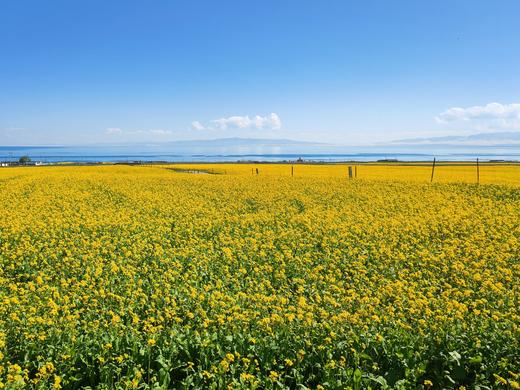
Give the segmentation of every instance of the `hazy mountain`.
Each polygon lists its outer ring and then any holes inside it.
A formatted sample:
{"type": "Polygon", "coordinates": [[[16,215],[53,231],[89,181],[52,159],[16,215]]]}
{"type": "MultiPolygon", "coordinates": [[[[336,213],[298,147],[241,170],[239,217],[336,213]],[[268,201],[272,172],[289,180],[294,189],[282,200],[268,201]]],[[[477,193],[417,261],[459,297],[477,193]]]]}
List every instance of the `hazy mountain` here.
{"type": "Polygon", "coordinates": [[[494,133],[480,133],[463,136],[447,136],[423,138],[412,138],[393,141],[392,144],[405,144],[409,145],[420,144],[432,144],[439,145],[437,144],[452,145],[477,145],[482,146],[491,145],[496,146],[498,145],[506,147],[516,146],[520,146],[520,132],[498,132],[494,133]]]}
{"type": "Polygon", "coordinates": [[[313,145],[327,145],[323,143],[291,140],[289,139],[268,139],[246,138],[233,137],[235,138],[227,138],[204,140],[185,140],[168,142],[168,144],[175,146],[175,145],[184,146],[251,146],[262,145],[277,146],[300,145],[308,146],[313,145]]]}
{"type": "Polygon", "coordinates": [[[287,139],[265,139],[229,138],[206,140],[186,140],[158,143],[149,143],[103,144],[76,146],[20,146],[0,147],[0,160],[12,161],[23,155],[28,155],[35,160],[46,161],[123,161],[134,160],[157,161],[238,161],[261,160],[268,161],[295,160],[300,157],[309,160],[346,161],[350,160],[371,161],[390,158],[412,161],[430,160],[435,156],[453,160],[465,160],[473,158],[515,160],[520,159],[520,131],[507,133],[485,133],[472,135],[405,139],[391,142],[356,146],[299,141],[287,139]]]}
{"type": "Polygon", "coordinates": [[[173,153],[197,155],[197,154],[228,155],[252,155],[275,154],[312,153],[330,153],[336,150],[337,146],[320,143],[300,141],[285,139],[267,139],[245,138],[221,138],[223,139],[201,140],[190,140],[174,141],[166,143],[154,145],[148,145],[151,149],[168,150],[173,153]]]}

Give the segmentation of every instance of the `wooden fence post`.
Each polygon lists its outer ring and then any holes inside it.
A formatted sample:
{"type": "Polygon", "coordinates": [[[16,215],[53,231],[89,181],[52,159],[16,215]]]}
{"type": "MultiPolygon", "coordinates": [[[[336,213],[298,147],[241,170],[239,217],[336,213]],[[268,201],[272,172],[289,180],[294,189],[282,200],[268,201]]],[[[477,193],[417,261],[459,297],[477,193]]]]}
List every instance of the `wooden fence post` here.
{"type": "Polygon", "coordinates": [[[355,177],[357,180],[357,164],[355,167],[355,177]]]}
{"type": "Polygon", "coordinates": [[[294,176],[294,166],[291,166],[291,176],[294,176]]]}
{"type": "Polygon", "coordinates": [[[479,165],[479,158],[477,158],[477,184],[481,183],[480,182],[480,178],[479,165]]]}
{"type": "Polygon", "coordinates": [[[431,178],[431,182],[433,182],[434,174],[434,173],[436,162],[435,156],[434,158],[432,168],[431,178]]]}
{"type": "Polygon", "coordinates": [[[353,177],[353,173],[351,165],[350,167],[349,165],[348,170],[349,179],[352,179],[353,177]]]}

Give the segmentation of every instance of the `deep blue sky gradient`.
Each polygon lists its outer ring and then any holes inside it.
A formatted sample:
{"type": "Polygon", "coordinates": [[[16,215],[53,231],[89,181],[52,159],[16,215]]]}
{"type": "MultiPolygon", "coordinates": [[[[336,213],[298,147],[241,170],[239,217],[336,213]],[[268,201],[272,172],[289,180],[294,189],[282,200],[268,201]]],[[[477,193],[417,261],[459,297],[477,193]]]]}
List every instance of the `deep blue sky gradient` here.
{"type": "Polygon", "coordinates": [[[520,102],[520,2],[516,0],[492,1],[273,1],[53,1],[4,0],[0,5],[0,144],[38,144],[141,141],[159,142],[174,139],[214,138],[232,136],[285,138],[339,142],[367,142],[412,136],[465,132],[472,129],[464,122],[447,128],[433,120],[437,114],[453,106],[467,107],[495,102],[506,104],[520,102]],[[207,123],[214,119],[238,115],[266,115],[277,112],[282,121],[282,129],[237,129],[197,131],[190,128],[192,120],[207,123]],[[120,133],[107,134],[106,128],[120,128],[120,133]]]}

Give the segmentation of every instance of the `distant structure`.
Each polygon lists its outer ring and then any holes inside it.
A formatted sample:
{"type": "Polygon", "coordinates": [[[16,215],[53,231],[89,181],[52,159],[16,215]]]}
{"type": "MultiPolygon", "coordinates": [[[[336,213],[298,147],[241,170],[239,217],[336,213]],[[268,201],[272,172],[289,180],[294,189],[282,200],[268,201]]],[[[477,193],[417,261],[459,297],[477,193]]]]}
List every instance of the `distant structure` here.
{"type": "Polygon", "coordinates": [[[22,156],[22,157],[15,161],[0,161],[0,167],[19,166],[40,166],[45,164],[41,161],[34,161],[32,160],[26,156],[22,156]]]}

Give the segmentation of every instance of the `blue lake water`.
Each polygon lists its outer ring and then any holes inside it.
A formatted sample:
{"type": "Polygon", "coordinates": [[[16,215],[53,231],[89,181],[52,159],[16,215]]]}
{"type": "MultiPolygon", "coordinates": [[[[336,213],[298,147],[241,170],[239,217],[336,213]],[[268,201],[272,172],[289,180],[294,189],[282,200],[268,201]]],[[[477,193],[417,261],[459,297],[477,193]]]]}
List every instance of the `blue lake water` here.
{"type": "Polygon", "coordinates": [[[277,161],[294,160],[301,158],[307,161],[322,162],[355,161],[375,161],[385,159],[396,159],[400,161],[429,161],[435,157],[439,160],[454,161],[473,161],[477,158],[483,161],[494,160],[520,161],[520,152],[519,148],[501,147],[417,147],[412,152],[409,148],[384,146],[372,147],[335,147],[323,148],[299,145],[271,146],[195,146],[191,145],[182,147],[149,145],[143,146],[126,145],[122,146],[58,146],[54,147],[44,146],[0,146],[0,161],[16,161],[22,156],[27,155],[34,161],[40,161],[45,163],[64,162],[120,162],[143,161],[196,162],[277,161]]]}

